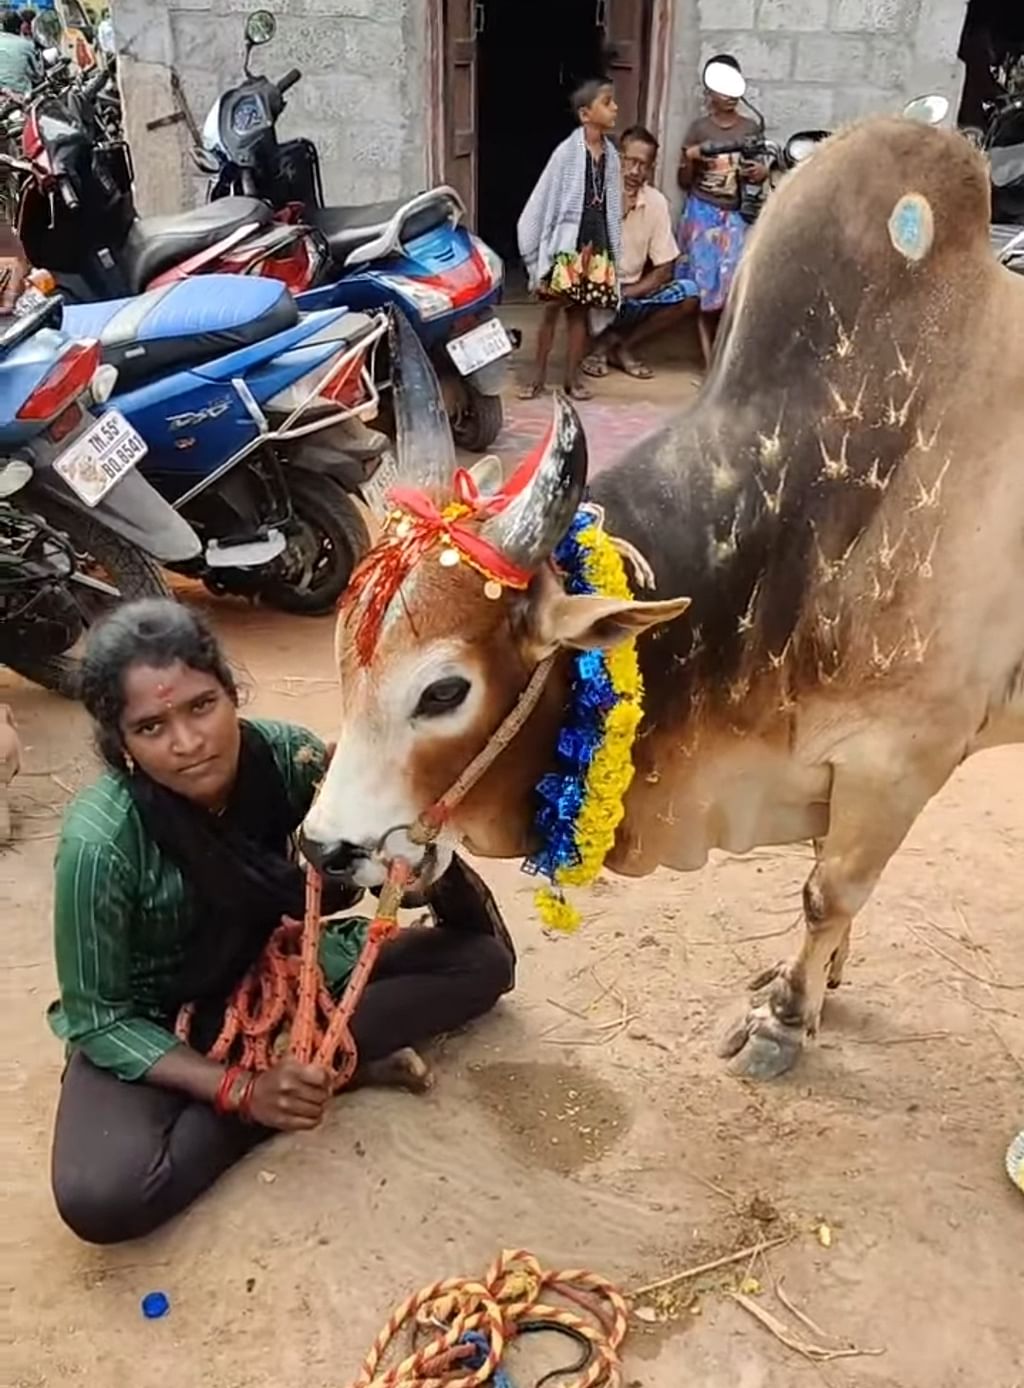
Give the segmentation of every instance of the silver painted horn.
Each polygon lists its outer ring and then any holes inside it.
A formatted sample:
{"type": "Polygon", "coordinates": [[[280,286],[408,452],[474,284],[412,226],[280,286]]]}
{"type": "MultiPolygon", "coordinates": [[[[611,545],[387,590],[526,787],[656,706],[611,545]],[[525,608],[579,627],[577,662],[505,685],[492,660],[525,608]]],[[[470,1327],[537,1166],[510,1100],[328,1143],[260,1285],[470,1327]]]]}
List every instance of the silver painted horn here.
{"type": "Polygon", "coordinates": [[[539,447],[539,461],[534,453],[522,463],[504,487],[512,497],[506,507],[483,524],[481,534],[515,565],[527,571],[537,569],[550,555],[565,533],[581,501],[587,480],[587,448],[582,422],[569,400],[564,395],[556,394],[553,420],[549,432],[539,447]],[[516,487],[523,478],[521,490],[516,487]]]}
{"type": "Polygon", "coordinates": [[[439,382],[426,352],[403,312],[394,311],[389,337],[396,428],[397,480],[401,485],[422,489],[436,501],[449,499],[456,462],[454,442],[439,382]]]}

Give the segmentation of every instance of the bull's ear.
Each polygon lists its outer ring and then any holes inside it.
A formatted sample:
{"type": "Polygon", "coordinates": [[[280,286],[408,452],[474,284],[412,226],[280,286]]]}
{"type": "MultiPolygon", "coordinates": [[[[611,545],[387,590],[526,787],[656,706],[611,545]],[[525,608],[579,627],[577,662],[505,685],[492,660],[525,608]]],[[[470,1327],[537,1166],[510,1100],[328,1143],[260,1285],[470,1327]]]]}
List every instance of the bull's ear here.
{"type": "Polygon", "coordinates": [[[657,624],[674,620],[689,608],[691,600],[687,597],[663,601],[639,601],[593,596],[568,596],[547,567],[535,579],[530,592],[529,635],[539,654],[548,654],[561,647],[580,649],[608,648],[657,624]]]}

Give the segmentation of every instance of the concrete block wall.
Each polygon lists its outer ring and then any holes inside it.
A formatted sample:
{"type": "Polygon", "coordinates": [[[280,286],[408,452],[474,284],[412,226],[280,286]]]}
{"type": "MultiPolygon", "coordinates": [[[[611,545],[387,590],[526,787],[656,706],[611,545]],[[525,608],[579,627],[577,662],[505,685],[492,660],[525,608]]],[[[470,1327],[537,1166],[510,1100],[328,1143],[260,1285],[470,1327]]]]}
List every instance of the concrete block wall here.
{"type": "Polygon", "coordinates": [[[956,52],[967,0],[674,0],[673,77],[663,133],[663,185],[668,191],[685,128],[702,107],[699,74],[704,61],[716,52],[730,52],[743,64],[752,100],[764,114],[770,134],[783,137],[800,128],[829,128],[874,112],[897,112],[912,96],[935,91],[957,102],[963,73],[956,52]]]}
{"type": "MultiPolygon", "coordinates": [[[[426,36],[424,0],[269,0],[278,22],[276,39],[253,53],[253,70],[274,76],[298,66],[304,79],[287,95],[288,108],[279,125],[282,137],[305,135],[319,146],[327,202],[360,203],[392,198],[422,187],[425,177],[426,36]]],[[[181,123],[151,132],[146,124],[177,109],[169,83],[172,67],[179,77],[187,101],[200,128],[217,93],[241,80],[244,19],[261,0],[112,0],[128,126],[136,163],[136,195],[143,214],[171,213],[203,200],[205,183],[188,158],[189,135],[181,123]]]]}

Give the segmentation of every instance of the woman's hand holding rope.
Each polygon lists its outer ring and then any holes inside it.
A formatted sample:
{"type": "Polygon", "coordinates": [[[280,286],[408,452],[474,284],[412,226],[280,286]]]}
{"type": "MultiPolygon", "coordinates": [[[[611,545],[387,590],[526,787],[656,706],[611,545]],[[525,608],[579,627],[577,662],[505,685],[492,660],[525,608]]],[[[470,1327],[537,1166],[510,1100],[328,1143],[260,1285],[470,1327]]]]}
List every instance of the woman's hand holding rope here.
{"type": "Polygon", "coordinates": [[[257,1076],[249,1105],[251,1121],[262,1126],[282,1131],[301,1131],[318,1127],[331,1092],[329,1072],[322,1066],[300,1063],[290,1056],[286,1056],[257,1076]]]}

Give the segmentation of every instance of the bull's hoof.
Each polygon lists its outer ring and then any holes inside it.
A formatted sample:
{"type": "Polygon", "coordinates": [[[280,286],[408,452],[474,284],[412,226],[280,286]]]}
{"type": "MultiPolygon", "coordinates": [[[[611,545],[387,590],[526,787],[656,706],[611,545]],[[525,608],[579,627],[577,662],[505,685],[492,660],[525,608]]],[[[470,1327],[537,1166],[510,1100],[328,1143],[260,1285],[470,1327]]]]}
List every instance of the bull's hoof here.
{"type": "Polygon", "coordinates": [[[804,1027],[781,1022],[767,1006],[760,1006],[750,1010],[745,1017],[729,1026],[723,1036],[719,1048],[719,1055],[730,1060],[729,1069],[731,1073],[756,1080],[773,1079],[790,1070],[796,1062],[803,1048],[804,1027]]]}

